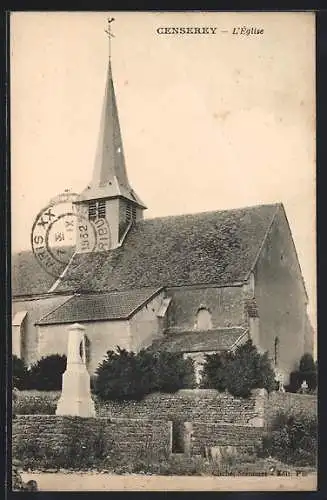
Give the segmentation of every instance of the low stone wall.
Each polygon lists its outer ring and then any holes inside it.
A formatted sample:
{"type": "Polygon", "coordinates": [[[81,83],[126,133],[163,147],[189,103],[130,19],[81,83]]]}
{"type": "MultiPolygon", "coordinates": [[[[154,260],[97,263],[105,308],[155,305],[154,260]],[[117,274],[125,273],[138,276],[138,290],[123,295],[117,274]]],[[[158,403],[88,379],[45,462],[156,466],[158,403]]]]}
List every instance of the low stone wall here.
{"type": "Polygon", "coordinates": [[[262,427],[255,427],[236,424],[221,424],[205,422],[193,422],[190,424],[186,424],[190,433],[190,454],[202,454],[205,447],[209,448],[219,446],[230,446],[238,448],[252,448],[261,442],[264,431],[262,427]]]}
{"type": "Polygon", "coordinates": [[[272,424],[274,419],[279,413],[284,412],[282,413],[300,412],[312,417],[316,417],[318,413],[317,410],[317,395],[312,395],[292,393],[273,392],[268,395],[266,409],[266,420],[268,428],[272,424]]]}
{"type": "Polygon", "coordinates": [[[160,415],[161,419],[174,421],[199,421],[218,422],[248,424],[255,419],[260,418],[263,414],[259,403],[258,391],[254,391],[253,396],[248,399],[236,398],[226,393],[220,393],[214,390],[196,389],[194,390],[181,390],[173,394],[152,394],[148,396],[143,400],[139,402],[128,401],[124,402],[118,402],[96,403],[97,414],[100,416],[106,416],[130,418],[156,418],[160,415]]]}
{"type": "MultiPolygon", "coordinates": [[[[214,390],[196,389],[192,390],[181,390],[172,394],[155,393],[148,395],[143,401],[100,402],[94,397],[97,416],[102,417],[125,418],[137,418],[158,419],[177,421],[194,421],[192,420],[247,424],[263,416],[264,397],[260,394],[260,390],[253,391],[252,397],[248,399],[236,398],[226,393],[220,393],[214,390]]],[[[60,392],[18,391],[17,400],[12,407],[15,414],[55,414],[60,392]]]]}
{"type": "Polygon", "coordinates": [[[170,421],[154,420],[95,418],[66,417],[42,415],[17,416],[13,421],[12,436],[12,457],[20,460],[25,468],[37,469],[44,468],[64,468],[79,469],[95,467],[99,464],[101,468],[114,466],[115,464],[132,463],[136,460],[142,460],[160,461],[170,456],[172,445],[172,425],[170,421]]]}

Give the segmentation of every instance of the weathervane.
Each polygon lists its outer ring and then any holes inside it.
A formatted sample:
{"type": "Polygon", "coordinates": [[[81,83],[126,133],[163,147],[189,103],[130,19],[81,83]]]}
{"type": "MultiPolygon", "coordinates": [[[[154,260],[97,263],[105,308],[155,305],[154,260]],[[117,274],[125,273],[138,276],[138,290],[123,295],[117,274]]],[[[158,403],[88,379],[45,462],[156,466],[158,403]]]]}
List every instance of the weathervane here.
{"type": "Polygon", "coordinates": [[[108,26],[106,30],[105,28],[105,32],[108,34],[109,44],[109,59],[111,59],[111,38],[115,37],[111,30],[111,23],[116,19],[112,17],[113,18],[107,18],[108,26]]]}

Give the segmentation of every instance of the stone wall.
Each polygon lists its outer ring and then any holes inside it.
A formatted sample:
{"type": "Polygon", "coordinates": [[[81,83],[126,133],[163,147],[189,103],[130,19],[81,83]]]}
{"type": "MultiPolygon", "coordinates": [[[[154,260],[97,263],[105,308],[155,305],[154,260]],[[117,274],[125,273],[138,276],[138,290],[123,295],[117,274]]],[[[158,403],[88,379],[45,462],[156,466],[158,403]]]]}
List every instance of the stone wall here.
{"type": "Polygon", "coordinates": [[[171,288],[167,289],[167,295],[173,298],[168,310],[168,328],[172,330],[190,330],[194,329],[197,316],[198,309],[202,306],[208,309],[211,314],[212,328],[227,327],[242,325],[246,323],[244,311],[244,298],[243,291],[241,286],[227,287],[216,287],[201,286],[197,287],[185,287],[171,288]]]}
{"type": "Polygon", "coordinates": [[[285,213],[281,209],[276,217],[262,249],[255,270],[255,295],[258,308],[260,329],[259,342],[261,349],[269,352],[270,357],[274,362],[274,349],[275,337],[279,338],[278,361],[278,369],[285,374],[285,383],[287,383],[290,372],[297,368],[301,357],[308,346],[306,339],[308,325],[306,307],[307,300],[302,277],[285,213]]]}
{"type": "Polygon", "coordinates": [[[170,422],[159,420],[63,417],[43,415],[26,415],[18,416],[13,420],[12,433],[12,456],[22,461],[24,467],[35,468],[88,468],[101,463],[101,467],[109,467],[121,463],[132,463],[136,460],[147,460],[158,461],[168,458],[171,452],[172,444],[172,426],[170,422]]]}
{"type": "Polygon", "coordinates": [[[236,424],[225,424],[209,422],[201,422],[197,421],[192,423],[188,430],[191,434],[190,439],[190,452],[192,455],[199,454],[203,454],[204,447],[229,446],[247,448],[247,447],[251,448],[260,443],[263,435],[263,427],[254,427],[236,424]]]}
{"type": "MultiPolygon", "coordinates": [[[[102,417],[125,418],[147,418],[168,420],[191,421],[195,420],[217,422],[248,424],[254,425],[255,419],[263,418],[267,399],[259,390],[253,391],[252,397],[248,399],[235,398],[230,395],[213,390],[195,389],[193,390],[181,390],[173,394],[163,394],[157,393],[151,394],[141,401],[101,402],[94,397],[97,416],[102,417]]],[[[29,391],[18,391],[14,407],[14,412],[21,415],[36,414],[55,414],[56,406],[61,392],[29,391]]]]}
{"type": "Polygon", "coordinates": [[[106,416],[130,418],[158,418],[166,420],[189,422],[196,420],[200,421],[248,424],[255,419],[262,417],[262,409],[258,402],[260,398],[255,390],[252,397],[248,399],[236,398],[226,393],[220,393],[214,390],[197,389],[193,390],[181,390],[173,394],[160,394],[156,393],[148,396],[143,400],[139,402],[130,401],[120,402],[111,402],[96,404],[97,414],[100,416],[106,416]]]}
{"type": "Polygon", "coordinates": [[[273,392],[268,396],[266,412],[266,417],[267,425],[270,426],[278,413],[283,412],[287,413],[294,412],[300,412],[310,416],[317,416],[318,413],[317,408],[317,396],[313,395],[291,393],[273,392]]]}

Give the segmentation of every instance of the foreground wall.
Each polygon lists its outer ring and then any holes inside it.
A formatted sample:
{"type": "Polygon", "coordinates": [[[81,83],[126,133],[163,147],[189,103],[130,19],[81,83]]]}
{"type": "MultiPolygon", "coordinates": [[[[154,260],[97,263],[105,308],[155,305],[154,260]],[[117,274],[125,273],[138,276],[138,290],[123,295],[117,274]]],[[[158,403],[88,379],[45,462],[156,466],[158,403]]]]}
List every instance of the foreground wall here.
{"type": "MultiPolygon", "coordinates": [[[[255,427],[237,424],[226,424],[210,422],[193,422],[186,427],[190,437],[190,454],[194,455],[203,453],[203,449],[213,447],[219,446],[221,447],[230,446],[238,448],[252,448],[260,444],[263,436],[264,429],[261,427],[255,427]]],[[[187,442],[188,436],[186,432],[185,447],[187,450],[187,442]]]]}
{"type": "Polygon", "coordinates": [[[98,465],[110,467],[117,464],[132,463],[136,460],[145,460],[160,461],[168,458],[171,452],[172,444],[172,427],[170,422],[157,420],[64,417],[43,415],[20,415],[13,420],[12,433],[12,456],[22,462],[23,466],[33,469],[46,468],[86,468],[98,465]]]}

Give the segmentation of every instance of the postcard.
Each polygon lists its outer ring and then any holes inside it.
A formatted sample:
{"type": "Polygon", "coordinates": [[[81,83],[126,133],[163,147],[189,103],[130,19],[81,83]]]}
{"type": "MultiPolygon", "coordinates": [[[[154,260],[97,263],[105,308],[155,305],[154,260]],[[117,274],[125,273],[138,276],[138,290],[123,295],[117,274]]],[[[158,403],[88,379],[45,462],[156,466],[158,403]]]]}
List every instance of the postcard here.
{"type": "Polygon", "coordinates": [[[12,12],[10,18],[11,198],[12,250],[12,361],[13,365],[12,454],[12,489],[28,491],[100,491],[141,490],[230,491],[315,490],[317,486],[317,418],[315,118],[315,13],[305,12],[48,12],[12,12]]]}

